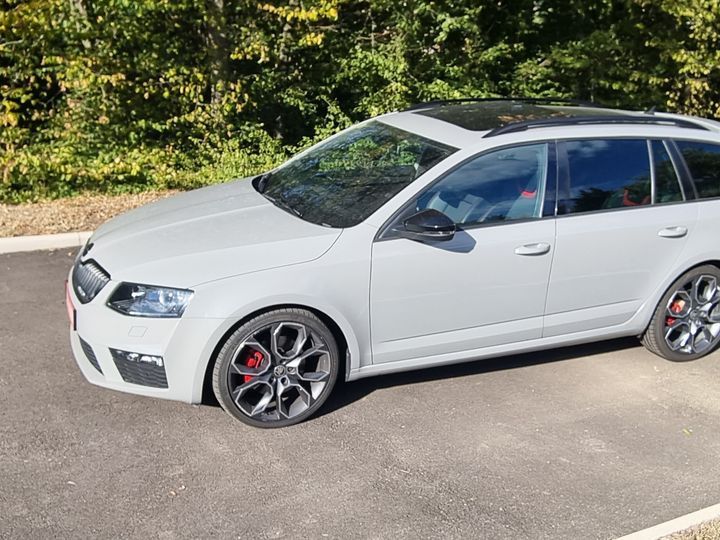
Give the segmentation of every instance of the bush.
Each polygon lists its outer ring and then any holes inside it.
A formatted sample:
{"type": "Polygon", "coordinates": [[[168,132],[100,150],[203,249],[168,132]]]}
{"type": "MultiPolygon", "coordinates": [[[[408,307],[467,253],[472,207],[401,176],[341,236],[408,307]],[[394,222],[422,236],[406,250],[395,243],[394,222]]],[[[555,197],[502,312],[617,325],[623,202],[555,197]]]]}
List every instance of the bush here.
{"type": "Polygon", "coordinates": [[[169,188],[187,189],[267,170],[301,148],[360,119],[421,101],[442,98],[524,95],[570,97],[632,108],[658,107],[707,116],[720,116],[720,0],[578,0],[497,2],[489,0],[428,1],[349,0],[278,0],[258,2],[215,0],[0,0],[0,201],[16,203],[92,191],[110,193],[169,188]]]}

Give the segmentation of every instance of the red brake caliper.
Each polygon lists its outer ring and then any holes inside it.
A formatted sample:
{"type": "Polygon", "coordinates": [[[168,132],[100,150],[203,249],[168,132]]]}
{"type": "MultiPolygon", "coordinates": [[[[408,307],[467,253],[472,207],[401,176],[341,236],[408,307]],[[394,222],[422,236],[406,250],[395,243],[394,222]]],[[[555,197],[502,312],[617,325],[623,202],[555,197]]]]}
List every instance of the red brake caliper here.
{"type": "MultiPolygon", "coordinates": [[[[246,356],[244,360],[245,365],[250,368],[258,368],[261,364],[264,359],[264,355],[258,351],[250,351],[246,356]]],[[[254,377],[251,375],[243,375],[244,383],[249,382],[254,377]]]]}
{"type": "MultiPolygon", "coordinates": [[[[681,313],[685,305],[685,301],[681,300],[677,300],[671,305],[669,309],[672,313],[677,314],[681,313]]],[[[671,326],[677,319],[672,317],[666,317],[666,325],[671,326]]]]}

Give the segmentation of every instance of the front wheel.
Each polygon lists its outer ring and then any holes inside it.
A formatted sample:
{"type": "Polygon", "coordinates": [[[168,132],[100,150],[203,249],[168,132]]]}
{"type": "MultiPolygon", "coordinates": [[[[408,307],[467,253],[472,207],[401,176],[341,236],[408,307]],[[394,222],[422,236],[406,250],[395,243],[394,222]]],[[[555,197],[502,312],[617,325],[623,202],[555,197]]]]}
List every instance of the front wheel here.
{"type": "Polygon", "coordinates": [[[661,300],[649,325],[642,339],[643,345],[652,352],[668,360],[679,361],[692,360],[707,355],[715,349],[720,341],[720,269],[709,264],[688,271],[673,283],[661,300]]]}
{"type": "Polygon", "coordinates": [[[338,375],[339,359],[338,348],[332,333],[322,321],[309,311],[289,308],[271,311],[258,316],[239,327],[226,341],[219,353],[213,372],[213,390],[220,404],[230,415],[249,425],[265,428],[285,427],[305,420],[319,409],[332,391],[338,375]]]}

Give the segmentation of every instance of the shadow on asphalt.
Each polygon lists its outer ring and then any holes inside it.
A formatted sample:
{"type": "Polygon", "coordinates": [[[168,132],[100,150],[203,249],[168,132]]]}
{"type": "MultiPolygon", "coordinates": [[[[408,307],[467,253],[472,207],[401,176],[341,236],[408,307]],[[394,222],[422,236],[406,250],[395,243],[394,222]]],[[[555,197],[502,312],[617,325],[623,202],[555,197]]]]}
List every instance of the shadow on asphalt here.
{"type": "Polygon", "coordinates": [[[319,417],[333,412],[367,396],[376,390],[439,380],[444,380],[497,371],[515,369],[535,365],[624,350],[641,346],[637,339],[631,337],[567,347],[468,362],[450,365],[371,377],[352,382],[338,382],[329,399],[314,417],[319,417]]]}
{"type": "MultiPolygon", "coordinates": [[[[367,396],[376,390],[439,380],[444,380],[497,371],[515,369],[524,367],[635,348],[640,346],[638,339],[630,337],[580,345],[520,354],[410,371],[393,374],[376,376],[351,382],[339,381],[328,400],[313,417],[317,418],[333,412],[367,396]]],[[[202,405],[220,407],[210,387],[206,387],[203,393],[202,405]]]]}

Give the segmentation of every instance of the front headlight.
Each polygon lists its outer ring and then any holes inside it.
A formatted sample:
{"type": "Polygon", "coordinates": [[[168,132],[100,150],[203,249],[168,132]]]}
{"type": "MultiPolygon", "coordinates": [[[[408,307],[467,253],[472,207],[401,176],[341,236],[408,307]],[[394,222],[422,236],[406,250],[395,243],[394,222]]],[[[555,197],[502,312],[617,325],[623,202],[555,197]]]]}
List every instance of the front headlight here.
{"type": "Polygon", "coordinates": [[[107,304],[111,308],[127,315],[147,317],[175,318],[180,317],[193,295],[193,291],[188,290],[129,283],[121,283],[112,294],[107,304]]]}

